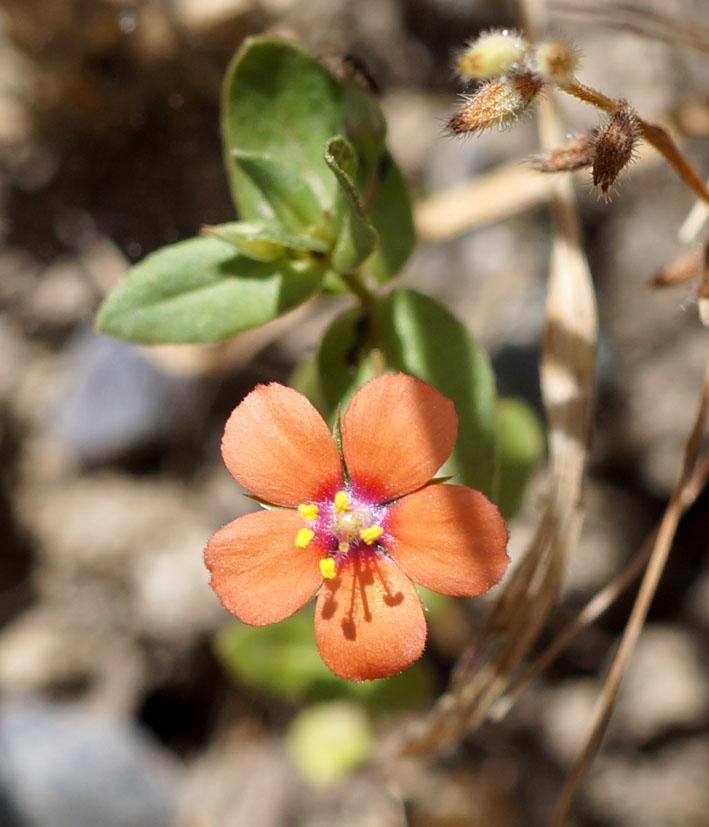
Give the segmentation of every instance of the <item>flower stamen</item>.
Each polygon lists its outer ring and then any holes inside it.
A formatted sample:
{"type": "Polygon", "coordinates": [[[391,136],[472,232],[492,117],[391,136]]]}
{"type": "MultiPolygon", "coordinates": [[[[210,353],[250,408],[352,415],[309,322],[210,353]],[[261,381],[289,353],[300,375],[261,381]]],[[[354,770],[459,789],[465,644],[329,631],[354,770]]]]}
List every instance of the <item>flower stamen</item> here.
{"type": "Polygon", "coordinates": [[[338,491],[334,498],[334,508],[336,513],[348,512],[351,510],[349,502],[346,491],[338,491]]]}
{"type": "Polygon", "coordinates": [[[315,504],[300,504],[298,507],[298,511],[301,517],[307,521],[315,521],[319,515],[319,507],[315,504]]]}
{"type": "Polygon", "coordinates": [[[309,544],[315,535],[315,533],[311,530],[306,528],[302,528],[298,530],[296,537],[295,542],[296,547],[300,549],[305,549],[309,544]]]}
{"type": "Polygon", "coordinates": [[[319,560],[319,565],[320,571],[324,579],[334,579],[336,575],[335,568],[335,560],[331,557],[327,557],[319,560]]]}
{"type": "Polygon", "coordinates": [[[361,538],[367,545],[371,545],[382,535],[383,531],[381,527],[377,525],[373,525],[373,526],[361,529],[359,533],[361,538]]]}

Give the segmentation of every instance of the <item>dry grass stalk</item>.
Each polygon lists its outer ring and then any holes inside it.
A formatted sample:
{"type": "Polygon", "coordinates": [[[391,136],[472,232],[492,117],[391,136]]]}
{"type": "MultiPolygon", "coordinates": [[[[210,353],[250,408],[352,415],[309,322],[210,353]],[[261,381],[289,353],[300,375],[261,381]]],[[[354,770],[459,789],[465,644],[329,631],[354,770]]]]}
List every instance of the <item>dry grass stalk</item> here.
{"type": "Polygon", "coordinates": [[[608,672],[593,716],[591,728],[585,745],[575,762],[561,794],[550,827],[563,827],[566,823],[580,784],[598,750],[610,718],[612,708],[623,673],[639,637],[666,563],[680,518],[688,506],[701,489],[693,490],[690,484],[693,480],[703,485],[709,472],[709,452],[706,452],[699,467],[699,475],[694,475],[709,408],[709,364],[705,373],[696,420],[686,443],[683,467],[661,522],[646,571],[630,616],[608,672]]]}
{"type": "MultiPolygon", "coordinates": [[[[539,677],[567,647],[575,636],[598,619],[636,579],[641,573],[653,550],[659,530],[659,526],[651,533],[623,570],[608,584],[595,595],[591,599],[572,621],[562,628],[543,651],[523,673],[519,675],[509,687],[506,693],[495,705],[492,716],[496,721],[504,717],[531,683],[539,677]]],[[[691,506],[699,495],[709,479],[709,459],[702,464],[698,465],[684,485],[679,502],[682,516],[691,506]]]]}
{"type": "Polygon", "coordinates": [[[549,3],[552,11],[578,16],[588,16],[596,23],[600,23],[608,27],[630,32],[655,40],[691,48],[701,53],[709,53],[709,28],[693,18],[685,18],[672,11],[663,12],[658,9],[652,9],[646,0],[635,2],[566,2],[562,0],[549,3]]]}
{"type": "Polygon", "coordinates": [[[470,180],[432,195],[416,205],[415,214],[417,233],[422,241],[440,242],[455,238],[472,229],[506,219],[527,209],[548,201],[552,191],[552,181],[516,161],[497,167],[470,180]]]}
{"type": "MultiPolygon", "coordinates": [[[[452,747],[484,720],[536,639],[556,599],[566,557],[578,538],[582,518],[581,495],[595,395],[595,349],[597,337],[597,320],[594,289],[581,243],[581,234],[573,197],[572,182],[567,178],[553,179],[552,200],[555,224],[546,309],[547,319],[541,363],[542,389],[549,427],[550,479],[546,506],[530,550],[505,584],[480,640],[461,660],[450,690],[441,698],[428,717],[399,736],[397,748],[407,754],[452,747]]],[[[543,145],[548,148],[559,142],[562,130],[550,101],[546,101],[540,113],[543,145]]]]}
{"type": "Polygon", "coordinates": [[[697,278],[701,267],[704,255],[702,251],[697,248],[683,255],[664,266],[654,275],[651,281],[651,286],[658,288],[673,286],[693,280],[697,278]]]}

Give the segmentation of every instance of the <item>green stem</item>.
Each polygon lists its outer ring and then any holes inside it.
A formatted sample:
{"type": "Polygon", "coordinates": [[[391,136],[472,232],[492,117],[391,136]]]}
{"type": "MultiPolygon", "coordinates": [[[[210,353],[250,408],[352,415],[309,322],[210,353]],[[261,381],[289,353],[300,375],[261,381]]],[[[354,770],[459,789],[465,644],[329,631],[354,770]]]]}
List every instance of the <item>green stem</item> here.
{"type": "Polygon", "coordinates": [[[341,272],[338,274],[350,290],[359,300],[364,309],[369,309],[376,303],[377,297],[375,293],[366,285],[360,270],[348,272],[341,272]]]}

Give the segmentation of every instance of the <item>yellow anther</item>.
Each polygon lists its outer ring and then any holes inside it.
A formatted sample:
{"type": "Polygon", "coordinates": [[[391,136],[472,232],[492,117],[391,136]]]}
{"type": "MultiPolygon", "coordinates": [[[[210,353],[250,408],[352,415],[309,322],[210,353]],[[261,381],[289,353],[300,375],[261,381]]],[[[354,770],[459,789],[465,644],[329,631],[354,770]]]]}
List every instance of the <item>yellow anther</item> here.
{"type": "Polygon", "coordinates": [[[346,491],[338,491],[335,496],[334,501],[335,512],[337,513],[346,512],[350,511],[350,507],[346,491]]]}
{"type": "Polygon", "coordinates": [[[297,548],[302,549],[306,548],[315,535],[313,531],[307,528],[303,528],[298,530],[296,537],[295,544],[297,548]]]}
{"type": "Polygon", "coordinates": [[[308,521],[312,521],[316,520],[319,514],[319,509],[317,505],[313,504],[302,504],[298,506],[298,512],[302,518],[308,521]]]}
{"type": "Polygon", "coordinates": [[[360,537],[367,545],[371,545],[382,535],[383,531],[381,527],[377,525],[376,525],[360,530],[360,537]]]}
{"type": "Polygon", "coordinates": [[[335,568],[335,560],[331,557],[327,557],[319,560],[319,567],[323,578],[328,579],[332,579],[336,577],[335,568]]]}

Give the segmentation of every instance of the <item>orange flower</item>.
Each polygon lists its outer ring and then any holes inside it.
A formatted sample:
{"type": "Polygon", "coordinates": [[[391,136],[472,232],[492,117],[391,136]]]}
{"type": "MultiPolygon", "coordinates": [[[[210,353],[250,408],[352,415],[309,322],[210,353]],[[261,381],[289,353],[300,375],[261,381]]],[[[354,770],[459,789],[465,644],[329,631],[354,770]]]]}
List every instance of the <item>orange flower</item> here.
{"type": "Polygon", "coordinates": [[[452,402],[420,380],[401,374],[381,376],[365,384],[354,396],[342,420],[341,454],[325,422],[306,398],[293,389],[276,384],[257,386],[235,409],[227,422],[221,448],[225,464],[237,481],[263,501],[278,507],[243,516],[221,528],[211,539],[204,554],[213,587],[225,607],[245,623],[264,626],[293,614],[319,592],[315,612],[315,636],[323,660],[336,675],[356,681],[385,677],[405,669],[422,655],[427,631],[421,603],[411,581],[446,595],[481,595],[500,580],[507,568],[507,528],[497,508],[482,493],[460,485],[427,484],[452,452],[458,421],[452,402]]]}

